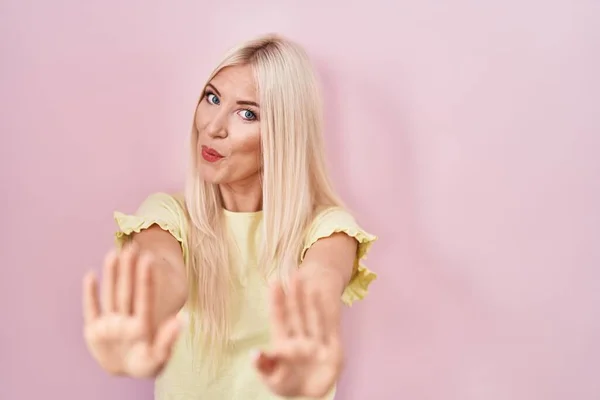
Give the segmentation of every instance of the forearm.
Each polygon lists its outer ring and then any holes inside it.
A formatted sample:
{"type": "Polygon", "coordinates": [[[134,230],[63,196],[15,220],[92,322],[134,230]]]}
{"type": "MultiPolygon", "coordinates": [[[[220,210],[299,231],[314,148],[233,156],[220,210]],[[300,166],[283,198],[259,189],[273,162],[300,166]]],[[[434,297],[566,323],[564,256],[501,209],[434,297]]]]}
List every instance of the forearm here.
{"type": "Polygon", "coordinates": [[[354,238],[342,233],[336,233],[327,238],[319,240],[309,249],[299,270],[300,275],[309,290],[316,290],[323,301],[324,312],[329,321],[335,321],[336,326],[340,324],[341,303],[341,297],[353,274],[358,243],[354,238]]]}
{"type": "Polygon", "coordinates": [[[306,290],[313,292],[317,292],[319,297],[322,301],[324,309],[324,313],[329,320],[339,323],[340,319],[341,300],[341,296],[349,280],[340,270],[314,262],[303,264],[299,271],[299,276],[305,283],[306,290]]]}
{"type": "Polygon", "coordinates": [[[131,245],[136,246],[140,251],[140,257],[149,257],[151,273],[151,302],[153,325],[157,326],[178,313],[185,303],[187,298],[187,281],[181,245],[170,233],[161,229],[157,224],[129,237],[124,247],[131,245]]]}
{"type": "Polygon", "coordinates": [[[153,324],[159,325],[163,322],[179,312],[185,303],[187,298],[187,282],[184,276],[173,269],[165,259],[158,259],[152,264],[153,274],[153,280],[154,287],[153,304],[155,319],[153,324]]]}

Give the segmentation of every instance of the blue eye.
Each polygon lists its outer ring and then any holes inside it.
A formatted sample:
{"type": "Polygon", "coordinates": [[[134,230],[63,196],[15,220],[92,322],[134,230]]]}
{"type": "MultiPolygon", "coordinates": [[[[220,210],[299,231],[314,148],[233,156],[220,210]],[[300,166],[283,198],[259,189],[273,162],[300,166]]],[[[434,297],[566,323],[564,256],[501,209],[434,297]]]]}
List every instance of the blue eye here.
{"type": "Polygon", "coordinates": [[[218,105],[220,104],[220,100],[214,93],[208,92],[206,94],[206,98],[209,103],[211,104],[218,105]]]}
{"type": "Polygon", "coordinates": [[[249,110],[245,109],[239,112],[239,115],[244,119],[249,121],[253,121],[257,119],[257,117],[255,113],[249,110]]]}

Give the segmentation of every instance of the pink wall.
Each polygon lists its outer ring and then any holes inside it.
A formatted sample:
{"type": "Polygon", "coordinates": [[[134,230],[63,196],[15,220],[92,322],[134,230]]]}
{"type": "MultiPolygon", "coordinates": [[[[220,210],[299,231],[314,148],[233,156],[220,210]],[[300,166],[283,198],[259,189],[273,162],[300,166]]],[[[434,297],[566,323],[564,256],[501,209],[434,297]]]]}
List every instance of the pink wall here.
{"type": "Polygon", "coordinates": [[[81,339],[80,280],[86,268],[97,266],[112,241],[111,211],[117,207],[130,212],[149,191],[174,189],[181,185],[193,105],[205,76],[216,59],[229,45],[260,32],[281,31],[305,44],[317,62],[326,86],[329,152],[336,180],[363,225],[381,237],[368,261],[380,274],[370,298],[347,314],[348,367],[340,387],[338,399],[480,400],[599,399],[600,319],[597,313],[600,299],[600,9],[598,1],[412,1],[353,1],[232,1],[220,2],[178,1],[2,1],[0,5],[0,118],[3,227],[0,284],[0,400],[151,398],[150,383],[108,378],[91,362],[81,339]]]}

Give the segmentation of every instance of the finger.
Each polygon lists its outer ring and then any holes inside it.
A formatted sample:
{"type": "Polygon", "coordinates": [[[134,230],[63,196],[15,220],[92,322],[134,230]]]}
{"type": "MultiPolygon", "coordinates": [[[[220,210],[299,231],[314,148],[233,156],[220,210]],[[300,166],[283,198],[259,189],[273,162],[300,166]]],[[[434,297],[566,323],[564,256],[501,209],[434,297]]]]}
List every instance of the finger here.
{"type": "Polygon", "coordinates": [[[99,317],[100,313],[100,308],[98,296],[98,292],[97,281],[94,272],[90,271],[85,275],[83,283],[83,301],[84,323],[88,324],[94,321],[99,317]]]}
{"type": "Polygon", "coordinates": [[[273,283],[270,293],[270,301],[269,305],[270,309],[270,319],[272,331],[275,341],[280,340],[288,336],[286,311],[285,300],[285,295],[280,282],[273,283]]]}
{"type": "Polygon", "coordinates": [[[116,305],[117,309],[120,313],[128,315],[132,313],[132,302],[134,287],[135,268],[137,263],[138,251],[137,247],[134,243],[130,243],[122,252],[119,258],[119,266],[118,279],[116,289],[116,305]]]}
{"type": "Polygon", "coordinates": [[[327,299],[324,294],[320,293],[319,300],[321,304],[321,312],[323,316],[324,322],[324,326],[327,337],[330,339],[338,337],[340,331],[341,321],[341,314],[342,310],[341,307],[342,303],[340,298],[334,299],[328,296],[327,299]]]}
{"type": "Polygon", "coordinates": [[[315,338],[319,340],[323,339],[324,335],[324,325],[323,317],[320,310],[321,305],[319,301],[319,292],[315,289],[311,289],[306,296],[306,303],[305,309],[307,333],[310,337],[315,338]]]}
{"type": "Polygon", "coordinates": [[[307,322],[306,309],[308,300],[307,297],[307,289],[306,284],[304,280],[298,277],[296,287],[296,297],[298,316],[298,320],[300,327],[299,331],[305,336],[308,332],[307,326],[307,322]]]}
{"type": "Polygon", "coordinates": [[[166,321],[159,329],[153,344],[153,353],[155,361],[161,363],[165,362],[169,358],[182,326],[182,322],[179,317],[176,316],[166,321]]]}
{"type": "Polygon", "coordinates": [[[118,260],[116,252],[113,250],[107,254],[104,262],[101,295],[101,303],[103,312],[112,312],[116,311],[115,298],[115,287],[117,275],[118,260]]]}
{"type": "Polygon", "coordinates": [[[301,280],[295,276],[291,278],[290,293],[286,296],[286,300],[288,323],[288,328],[290,331],[291,335],[300,335],[304,334],[304,327],[302,313],[302,304],[303,290],[301,280]]]}
{"type": "Polygon", "coordinates": [[[312,300],[315,316],[315,336],[323,343],[327,343],[333,334],[332,329],[335,325],[335,321],[333,320],[332,315],[328,315],[326,311],[328,305],[331,310],[331,305],[325,304],[323,295],[319,290],[315,290],[312,295],[312,300]]]}
{"type": "Polygon", "coordinates": [[[134,292],[134,314],[141,320],[144,325],[145,329],[151,329],[153,325],[152,316],[154,289],[153,275],[151,267],[153,258],[147,253],[145,253],[140,256],[137,268],[136,285],[134,292]]]}

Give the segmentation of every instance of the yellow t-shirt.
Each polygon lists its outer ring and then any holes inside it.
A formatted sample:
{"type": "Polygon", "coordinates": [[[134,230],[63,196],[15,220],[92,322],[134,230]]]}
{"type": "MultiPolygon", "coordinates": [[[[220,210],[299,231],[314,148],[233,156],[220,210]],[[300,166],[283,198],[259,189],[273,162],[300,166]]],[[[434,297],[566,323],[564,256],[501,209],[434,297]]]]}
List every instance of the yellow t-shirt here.
{"type": "MultiPolygon", "coordinates": [[[[267,297],[268,288],[258,269],[257,250],[262,238],[262,212],[238,213],[224,210],[225,218],[237,248],[231,255],[231,261],[237,265],[239,287],[236,291],[237,296],[234,303],[236,319],[232,327],[232,346],[228,351],[226,368],[222,368],[216,377],[194,363],[189,343],[189,331],[181,333],[170,360],[160,376],[155,381],[155,400],[277,400],[281,398],[272,394],[261,382],[251,363],[250,350],[267,346],[270,340],[267,297]]],[[[305,241],[302,257],[312,244],[337,232],[343,232],[355,238],[359,242],[354,275],[342,295],[342,301],[348,305],[365,297],[370,284],[377,276],[360,263],[376,237],[362,230],[351,215],[341,208],[329,208],[318,214],[311,226],[305,241]]],[[[186,233],[188,223],[185,216],[183,199],[163,193],[156,193],[149,196],[132,216],[117,212],[114,216],[119,228],[116,234],[117,244],[121,245],[127,236],[156,224],[173,235],[181,244],[185,263],[189,258],[186,233]]],[[[335,389],[325,398],[333,399],[335,389]]]]}

